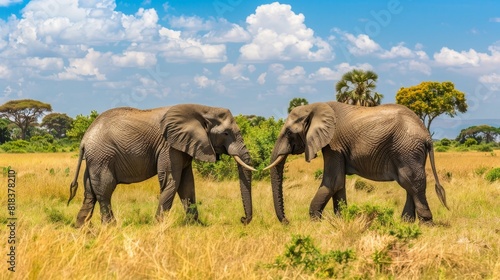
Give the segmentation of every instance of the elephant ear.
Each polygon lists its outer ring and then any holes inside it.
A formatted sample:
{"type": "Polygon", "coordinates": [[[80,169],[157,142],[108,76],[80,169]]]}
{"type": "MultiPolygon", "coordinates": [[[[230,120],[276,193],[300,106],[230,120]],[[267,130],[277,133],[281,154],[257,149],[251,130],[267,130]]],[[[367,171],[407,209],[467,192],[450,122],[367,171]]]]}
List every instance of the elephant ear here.
{"type": "Polygon", "coordinates": [[[161,121],[161,128],[168,144],[172,147],[183,152],[187,153],[191,156],[201,161],[214,162],[216,161],[216,154],[210,141],[208,134],[210,123],[204,116],[204,112],[207,111],[207,107],[201,105],[187,104],[173,106],[168,110],[161,121]]]}
{"type": "Polygon", "coordinates": [[[311,105],[313,106],[308,118],[306,119],[305,128],[306,133],[305,137],[306,139],[305,158],[307,162],[309,162],[316,157],[316,153],[332,141],[336,121],[335,114],[332,108],[325,103],[317,103],[311,105]]]}

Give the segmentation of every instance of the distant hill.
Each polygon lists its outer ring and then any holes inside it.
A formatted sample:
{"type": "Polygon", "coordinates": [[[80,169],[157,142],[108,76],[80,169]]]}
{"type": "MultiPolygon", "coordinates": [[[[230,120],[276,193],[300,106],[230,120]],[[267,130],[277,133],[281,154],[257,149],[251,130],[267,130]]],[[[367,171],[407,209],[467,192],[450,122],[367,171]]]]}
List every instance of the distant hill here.
{"type": "Polygon", "coordinates": [[[433,131],[433,138],[436,139],[448,138],[449,139],[455,139],[459,134],[461,130],[472,126],[483,125],[487,125],[495,127],[500,127],[500,119],[462,119],[458,118],[446,119],[438,119],[440,118],[434,120],[431,124],[431,134],[433,131]]]}

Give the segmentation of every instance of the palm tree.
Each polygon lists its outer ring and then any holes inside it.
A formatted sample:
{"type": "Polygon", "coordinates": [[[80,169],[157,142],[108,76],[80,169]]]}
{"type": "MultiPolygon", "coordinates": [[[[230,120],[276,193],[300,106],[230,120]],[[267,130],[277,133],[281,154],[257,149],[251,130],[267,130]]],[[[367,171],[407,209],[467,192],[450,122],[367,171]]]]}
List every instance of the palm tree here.
{"type": "Polygon", "coordinates": [[[290,113],[294,108],[299,106],[308,105],[308,101],[304,98],[294,98],[290,101],[288,109],[288,113],[290,113]]]}
{"type": "Polygon", "coordinates": [[[361,106],[375,106],[380,105],[383,95],[374,91],[376,85],[376,81],[378,77],[376,73],[372,71],[366,71],[359,69],[355,69],[344,74],[341,79],[336,85],[336,97],[337,101],[349,104],[361,106]]]}

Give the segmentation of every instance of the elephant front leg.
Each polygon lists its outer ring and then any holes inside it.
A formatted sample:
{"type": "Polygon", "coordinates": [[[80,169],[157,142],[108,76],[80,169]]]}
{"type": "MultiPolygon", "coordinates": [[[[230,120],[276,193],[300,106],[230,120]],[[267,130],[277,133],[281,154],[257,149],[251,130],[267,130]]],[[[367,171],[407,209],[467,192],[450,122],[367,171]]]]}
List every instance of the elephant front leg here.
{"type": "Polygon", "coordinates": [[[311,202],[309,210],[309,214],[311,219],[313,220],[317,220],[321,219],[322,213],[326,205],[333,195],[333,194],[332,190],[328,187],[321,185],[316,194],[311,202]]]}
{"type": "Polygon", "coordinates": [[[343,156],[339,152],[333,151],[328,145],[322,149],[324,160],[324,169],[322,182],[317,192],[310,205],[309,212],[311,219],[315,220],[321,218],[324,209],[329,200],[333,197],[334,209],[336,214],[340,214],[340,205],[346,202],[345,177],[343,156]],[[337,169],[333,168],[337,165],[337,169]]]}
{"type": "Polygon", "coordinates": [[[177,192],[180,198],[184,208],[186,212],[186,218],[188,222],[193,221],[198,221],[198,212],[196,202],[195,189],[194,182],[194,178],[191,163],[183,171],[180,184],[177,192]]]}
{"type": "Polygon", "coordinates": [[[178,184],[179,180],[174,179],[171,172],[158,172],[158,176],[160,184],[160,191],[159,203],[155,217],[159,222],[163,221],[164,212],[168,211],[171,209],[176,191],[178,188],[178,184]]]}

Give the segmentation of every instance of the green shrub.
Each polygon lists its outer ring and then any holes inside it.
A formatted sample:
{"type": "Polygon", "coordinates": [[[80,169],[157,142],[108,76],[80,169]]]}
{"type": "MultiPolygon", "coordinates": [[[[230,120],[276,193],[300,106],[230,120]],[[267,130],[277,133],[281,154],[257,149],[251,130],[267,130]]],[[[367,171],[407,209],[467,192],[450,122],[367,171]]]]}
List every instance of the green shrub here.
{"type": "Polygon", "coordinates": [[[435,151],[438,152],[446,152],[450,149],[449,148],[448,146],[439,146],[435,148],[435,151]]]}
{"type": "Polygon", "coordinates": [[[447,147],[450,146],[451,142],[452,141],[446,138],[444,138],[440,140],[440,145],[447,147]]]}
{"type": "Polygon", "coordinates": [[[493,182],[499,179],[500,179],[500,168],[495,168],[489,171],[488,171],[485,177],[485,179],[489,181],[489,182],[493,182]]]}
{"type": "Polygon", "coordinates": [[[365,181],[357,179],[355,182],[354,188],[359,191],[365,191],[368,193],[372,192],[375,188],[374,186],[370,184],[365,181]]]}
{"type": "Polygon", "coordinates": [[[323,169],[317,169],[314,173],[314,179],[317,180],[322,179],[323,177],[323,169]]]}
{"type": "Polygon", "coordinates": [[[470,147],[474,145],[477,145],[478,143],[476,139],[472,138],[467,138],[467,139],[464,143],[464,144],[466,147],[470,147]]]}
{"type": "Polygon", "coordinates": [[[491,146],[486,144],[482,144],[484,145],[478,145],[476,148],[477,151],[484,152],[492,152],[493,150],[491,146]]]}
{"type": "Polygon", "coordinates": [[[287,244],[284,254],[276,259],[274,266],[284,270],[288,269],[289,267],[302,269],[305,272],[309,274],[313,274],[317,277],[322,278],[343,278],[346,274],[348,268],[349,262],[355,259],[355,255],[353,251],[349,249],[345,251],[336,250],[330,251],[326,254],[322,254],[319,249],[314,246],[312,239],[308,236],[294,235],[291,242],[287,244]]]}
{"type": "Polygon", "coordinates": [[[484,166],[483,166],[476,168],[474,171],[475,174],[479,176],[485,175],[484,174],[487,170],[488,168],[484,166]]]}

